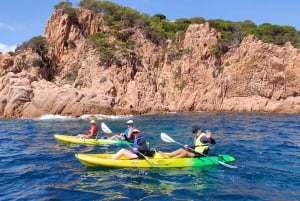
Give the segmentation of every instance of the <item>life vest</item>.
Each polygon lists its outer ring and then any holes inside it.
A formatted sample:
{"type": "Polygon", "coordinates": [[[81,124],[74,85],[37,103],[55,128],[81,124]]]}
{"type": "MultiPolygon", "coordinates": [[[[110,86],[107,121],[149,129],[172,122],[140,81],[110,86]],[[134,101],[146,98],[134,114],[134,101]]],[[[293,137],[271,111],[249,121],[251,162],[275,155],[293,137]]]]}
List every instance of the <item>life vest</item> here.
{"type": "Polygon", "coordinates": [[[196,138],[195,139],[195,151],[203,154],[205,151],[209,149],[209,143],[202,143],[200,139],[204,136],[205,136],[205,133],[201,133],[201,135],[196,138]]]}
{"type": "Polygon", "coordinates": [[[97,135],[98,131],[98,127],[94,124],[92,125],[91,125],[88,131],[87,135],[90,137],[95,137],[97,135]],[[92,131],[93,129],[94,133],[92,135],[92,131]]]}
{"type": "Polygon", "coordinates": [[[132,126],[128,127],[124,132],[124,136],[126,140],[132,142],[134,139],[134,135],[131,135],[131,138],[128,138],[129,132],[130,129],[134,129],[134,127],[132,126]]]}
{"type": "Polygon", "coordinates": [[[144,137],[140,136],[136,138],[135,138],[133,143],[133,147],[138,149],[138,151],[142,153],[146,153],[148,149],[147,142],[146,144],[146,139],[144,137]],[[143,140],[143,142],[139,141],[142,140],[143,140]]]}

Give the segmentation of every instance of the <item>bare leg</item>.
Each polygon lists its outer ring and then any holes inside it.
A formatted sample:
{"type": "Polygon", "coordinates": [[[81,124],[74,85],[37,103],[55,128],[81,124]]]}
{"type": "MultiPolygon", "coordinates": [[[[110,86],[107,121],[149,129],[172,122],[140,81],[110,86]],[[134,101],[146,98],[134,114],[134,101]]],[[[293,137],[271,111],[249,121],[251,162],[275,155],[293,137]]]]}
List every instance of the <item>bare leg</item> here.
{"type": "Polygon", "coordinates": [[[124,148],[120,149],[117,153],[112,156],[113,157],[111,158],[115,160],[121,158],[119,157],[125,156],[126,158],[131,159],[138,158],[138,156],[134,153],[126,149],[122,149],[124,148]]]}
{"type": "Polygon", "coordinates": [[[183,149],[184,150],[179,153],[179,154],[172,158],[179,158],[190,157],[190,158],[195,156],[195,154],[187,151],[183,149]]]}
{"type": "Polygon", "coordinates": [[[79,134],[75,137],[80,138],[84,138],[84,139],[88,138],[88,136],[84,134],[79,134]]]}
{"type": "Polygon", "coordinates": [[[125,139],[125,138],[119,135],[115,135],[110,137],[107,139],[117,140],[121,140],[125,139]]]}
{"type": "Polygon", "coordinates": [[[190,157],[194,157],[194,154],[185,150],[186,149],[181,148],[179,149],[174,151],[170,153],[161,153],[161,155],[165,158],[177,158],[190,157]]]}
{"type": "Polygon", "coordinates": [[[108,139],[112,140],[116,140],[117,138],[115,135],[108,138],[108,139]]]}
{"type": "Polygon", "coordinates": [[[181,155],[182,153],[186,152],[186,150],[182,148],[179,149],[167,154],[168,156],[172,158],[175,157],[175,159],[177,155],[181,155]]]}

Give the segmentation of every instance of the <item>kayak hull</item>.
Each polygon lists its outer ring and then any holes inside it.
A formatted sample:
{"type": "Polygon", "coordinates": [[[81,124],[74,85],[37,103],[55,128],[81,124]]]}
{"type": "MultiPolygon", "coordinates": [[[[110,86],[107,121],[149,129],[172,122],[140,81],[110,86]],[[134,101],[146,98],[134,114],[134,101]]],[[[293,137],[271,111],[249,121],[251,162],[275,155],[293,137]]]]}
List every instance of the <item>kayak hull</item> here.
{"type": "Polygon", "coordinates": [[[169,159],[163,158],[157,151],[153,157],[148,157],[147,156],[148,160],[144,159],[132,159],[130,160],[124,157],[117,160],[110,159],[113,154],[75,154],[75,156],[83,165],[91,167],[103,167],[126,168],[153,168],[151,167],[160,168],[169,168],[190,167],[201,167],[213,165],[217,165],[221,162],[228,163],[232,162],[236,159],[229,155],[221,155],[205,157],[195,158],[180,158],[176,159],[168,158],[169,159]]]}
{"type": "Polygon", "coordinates": [[[66,144],[77,144],[94,145],[114,145],[112,144],[121,145],[126,145],[133,144],[125,140],[119,140],[101,139],[89,139],[77,138],[76,136],[64,135],[59,134],[55,134],[54,137],[58,142],[66,144]]]}

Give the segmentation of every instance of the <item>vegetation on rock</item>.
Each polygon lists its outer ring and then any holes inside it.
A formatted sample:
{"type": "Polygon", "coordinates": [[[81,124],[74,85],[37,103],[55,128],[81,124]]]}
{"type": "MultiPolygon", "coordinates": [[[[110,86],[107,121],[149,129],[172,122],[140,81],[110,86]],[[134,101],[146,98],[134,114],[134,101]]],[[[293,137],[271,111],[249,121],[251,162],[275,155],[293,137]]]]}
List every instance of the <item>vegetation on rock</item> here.
{"type": "MultiPolygon", "coordinates": [[[[89,0],[82,0],[79,4],[80,8],[88,9],[96,13],[100,13],[104,15],[104,24],[110,27],[110,33],[104,33],[107,34],[113,34],[115,37],[115,44],[105,40],[109,37],[103,37],[103,34],[96,33],[95,35],[90,37],[91,41],[96,49],[104,51],[100,55],[102,62],[109,64],[113,58],[117,45],[121,49],[134,47],[134,41],[130,40],[130,36],[135,28],[142,28],[144,31],[147,38],[157,45],[162,44],[168,39],[172,39],[183,36],[188,26],[193,23],[202,23],[206,22],[205,18],[199,17],[188,19],[184,18],[173,21],[169,21],[164,14],[157,14],[153,16],[139,13],[138,11],[127,7],[123,7],[109,1],[89,0]]],[[[278,45],[283,45],[287,42],[291,42],[294,47],[300,48],[300,34],[294,27],[274,25],[267,23],[258,26],[250,20],[246,20],[242,22],[225,21],[220,19],[206,21],[214,28],[221,33],[221,37],[215,47],[211,50],[211,54],[219,57],[226,52],[232,47],[236,47],[244,38],[251,34],[255,35],[259,39],[266,43],[272,43],[278,45]]],[[[69,1],[59,3],[55,8],[61,8],[71,15],[75,15],[70,10],[72,5],[69,1]]]]}
{"type": "Polygon", "coordinates": [[[29,41],[25,42],[21,45],[16,48],[16,52],[21,52],[28,49],[35,53],[37,53],[40,57],[40,59],[37,59],[32,62],[32,66],[35,67],[45,68],[44,69],[43,77],[45,78],[45,79],[50,81],[53,80],[55,73],[55,69],[50,58],[47,56],[48,50],[48,46],[45,37],[41,36],[37,36],[30,39],[29,41]]]}
{"type": "MultiPolygon", "coordinates": [[[[78,3],[79,8],[87,9],[97,14],[103,14],[103,21],[99,22],[99,26],[104,25],[110,28],[105,31],[101,31],[87,36],[88,40],[99,53],[101,63],[106,66],[114,64],[121,66],[120,60],[117,55],[124,54],[128,54],[138,46],[132,36],[138,28],[143,31],[146,38],[157,45],[161,45],[165,44],[166,40],[173,40],[182,38],[190,24],[208,22],[211,26],[221,33],[221,37],[218,39],[218,43],[211,49],[210,54],[215,56],[218,59],[230,49],[238,47],[242,40],[249,35],[254,35],[259,39],[266,43],[272,43],[280,46],[289,41],[295,48],[300,48],[300,33],[294,27],[274,25],[267,23],[262,24],[258,26],[250,20],[246,20],[242,22],[225,21],[220,19],[209,20],[207,21],[201,17],[197,17],[189,19],[185,18],[178,19],[174,21],[169,21],[165,15],[160,13],[152,16],[141,13],[134,9],[128,7],[124,7],[108,1],[90,0],[83,0],[78,3]]],[[[33,66],[46,67],[53,70],[51,62],[46,55],[48,49],[44,38],[40,36],[34,37],[17,48],[16,53],[27,48],[30,48],[41,56],[41,59],[34,61],[33,66]]],[[[63,13],[68,15],[70,20],[75,24],[79,25],[78,16],[78,8],[73,8],[71,2],[67,1],[63,1],[53,7],[56,9],[61,9],[63,13]]],[[[168,58],[173,55],[175,59],[183,52],[174,41],[172,48],[164,49],[168,54],[168,58]]],[[[54,76],[49,76],[48,81],[54,76]]],[[[51,70],[52,74],[55,72],[51,70]]]]}

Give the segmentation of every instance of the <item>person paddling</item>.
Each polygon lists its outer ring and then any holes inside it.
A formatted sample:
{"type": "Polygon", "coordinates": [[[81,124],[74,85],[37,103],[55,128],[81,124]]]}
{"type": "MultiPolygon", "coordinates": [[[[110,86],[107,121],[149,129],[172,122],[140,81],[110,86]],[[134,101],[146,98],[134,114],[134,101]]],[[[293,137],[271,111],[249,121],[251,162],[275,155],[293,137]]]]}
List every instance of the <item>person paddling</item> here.
{"type": "Polygon", "coordinates": [[[184,145],[184,149],[182,148],[181,148],[170,153],[161,153],[161,155],[165,158],[178,158],[191,157],[189,158],[196,157],[200,157],[208,154],[209,146],[209,144],[214,144],[216,143],[214,139],[212,138],[212,134],[210,130],[207,130],[206,133],[202,133],[201,128],[196,128],[191,131],[195,134],[194,145],[195,146],[184,145]]]}
{"type": "Polygon", "coordinates": [[[107,139],[117,139],[126,140],[130,142],[133,142],[134,140],[134,134],[133,136],[132,132],[134,129],[134,124],[133,120],[129,120],[126,122],[127,126],[126,131],[125,129],[124,133],[121,133],[117,135],[115,135],[107,139]]]}
{"type": "Polygon", "coordinates": [[[144,158],[143,154],[144,155],[147,155],[148,149],[147,143],[145,138],[141,136],[141,131],[137,129],[133,129],[132,131],[132,135],[134,135],[134,140],[133,145],[130,150],[122,148],[117,153],[112,156],[112,160],[113,158],[115,160],[120,158],[123,156],[124,156],[129,159],[133,159],[144,158]]]}
{"type": "Polygon", "coordinates": [[[88,139],[92,139],[96,138],[96,137],[98,133],[98,128],[95,122],[95,120],[91,120],[90,122],[90,126],[89,129],[86,134],[78,134],[77,137],[80,138],[88,139]]]}

